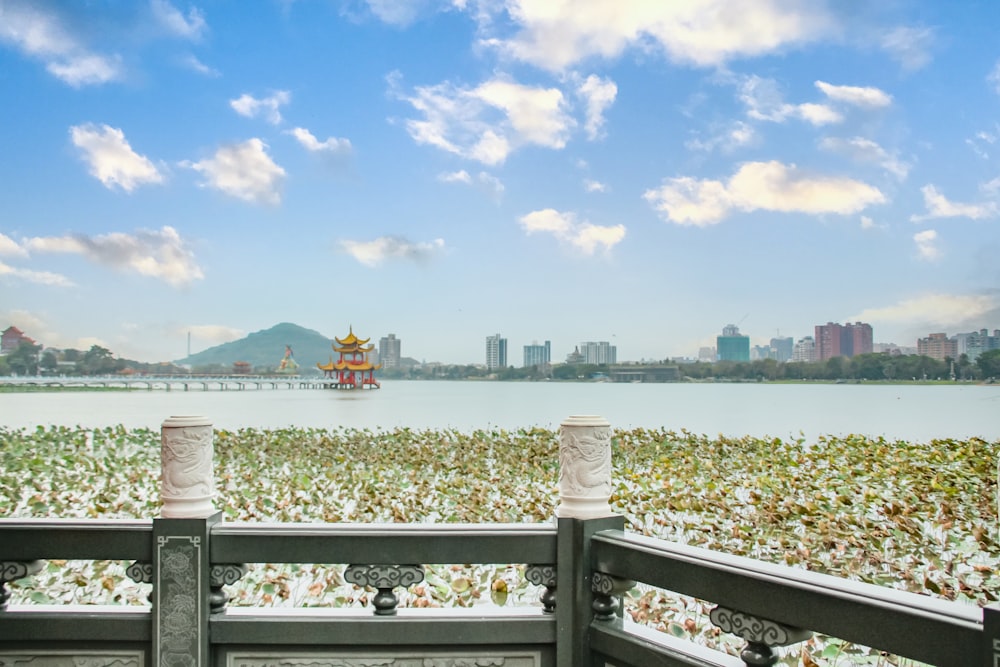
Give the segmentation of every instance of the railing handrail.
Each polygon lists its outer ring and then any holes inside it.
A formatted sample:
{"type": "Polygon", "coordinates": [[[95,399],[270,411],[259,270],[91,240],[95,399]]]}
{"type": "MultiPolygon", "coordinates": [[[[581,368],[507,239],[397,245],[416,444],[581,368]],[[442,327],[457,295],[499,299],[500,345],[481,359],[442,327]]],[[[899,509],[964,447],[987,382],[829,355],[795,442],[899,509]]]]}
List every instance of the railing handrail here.
{"type": "Polygon", "coordinates": [[[719,604],[738,611],[792,626],[819,632],[936,665],[972,666],[980,661],[984,611],[976,605],[954,602],[815,572],[618,531],[612,530],[598,532],[592,539],[592,561],[595,570],[719,604]]]}
{"type": "Polygon", "coordinates": [[[128,559],[149,561],[152,556],[152,519],[116,519],[2,518],[0,524],[3,538],[0,542],[0,561],[25,561],[45,559],[120,560],[128,559]]]}

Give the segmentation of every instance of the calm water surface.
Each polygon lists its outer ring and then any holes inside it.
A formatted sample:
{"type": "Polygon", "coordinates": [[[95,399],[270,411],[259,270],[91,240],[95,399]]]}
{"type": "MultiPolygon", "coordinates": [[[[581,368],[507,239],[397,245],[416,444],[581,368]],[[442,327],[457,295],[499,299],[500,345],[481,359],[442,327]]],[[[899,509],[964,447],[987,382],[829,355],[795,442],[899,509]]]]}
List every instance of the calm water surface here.
{"type": "Polygon", "coordinates": [[[514,429],[531,426],[555,427],[570,414],[604,415],[615,427],[660,427],[709,434],[815,438],[822,434],[840,435],[854,433],[917,441],[978,436],[993,440],[1000,439],[1000,386],[901,386],[873,385],[528,383],[386,381],[378,391],[289,390],[205,391],[169,391],[18,393],[0,395],[0,424],[15,428],[32,428],[38,425],[158,427],[166,417],[174,415],[205,415],[219,428],[346,427],[381,429],[397,428],[514,429]]]}

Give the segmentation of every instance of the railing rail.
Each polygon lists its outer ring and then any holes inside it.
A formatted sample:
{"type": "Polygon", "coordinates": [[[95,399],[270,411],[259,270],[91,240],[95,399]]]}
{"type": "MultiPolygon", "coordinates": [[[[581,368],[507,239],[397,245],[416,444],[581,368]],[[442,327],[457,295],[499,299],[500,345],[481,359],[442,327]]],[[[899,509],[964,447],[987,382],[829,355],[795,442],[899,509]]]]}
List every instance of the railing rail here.
{"type": "Polygon", "coordinates": [[[715,603],[763,619],[818,632],[935,665],[962,667],[978,664],[982,659],[984,610],[970,604],[952,602],[809,571],[617,531],[602,531],[592,538],[592,562],[595,570],[609,575],[632,580],[715,603]]]}

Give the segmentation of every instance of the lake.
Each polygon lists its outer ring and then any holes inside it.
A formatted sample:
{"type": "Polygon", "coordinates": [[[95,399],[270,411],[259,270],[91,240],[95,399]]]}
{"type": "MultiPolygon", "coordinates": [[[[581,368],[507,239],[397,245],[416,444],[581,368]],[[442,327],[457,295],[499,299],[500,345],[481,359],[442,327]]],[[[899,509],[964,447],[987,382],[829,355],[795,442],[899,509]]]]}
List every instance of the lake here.
{"type": "Polygon", "coordinates": [[[821,434],[840,435],[851,433],[915,441],[979,436],[991,440],[1000,439],[1000,387],[973,385],[756,384],[669,384],[461,382],[384,381],[381,390],[345,391],[314,389],[273,389],[238,391],[168,391],[14,393],[0,394],[0,424],[14,428],[33,428],[39,425],[99,427],[117,424],[157,429],[164,419],[173,415],[205,415],[217,428],[342,427],[381,429],[408,427],[415,429],[450,428],[466,431],[495,428],[514,429],[532,426],[553,428],[571,414],[596,414],[606,417],[614,427],[662,427],[711,435],[804,438],[811,441],[821,434]]]}

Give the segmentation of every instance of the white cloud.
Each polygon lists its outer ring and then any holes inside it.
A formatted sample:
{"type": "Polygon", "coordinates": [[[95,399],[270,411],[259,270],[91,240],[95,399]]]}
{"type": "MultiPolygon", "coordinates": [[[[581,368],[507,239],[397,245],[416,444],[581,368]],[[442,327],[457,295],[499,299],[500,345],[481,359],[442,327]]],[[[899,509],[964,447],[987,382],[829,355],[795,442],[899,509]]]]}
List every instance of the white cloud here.
{"type": "Polygon", "coordinates": [[[31,283],[49,286],[62,287],[71,287],[75,284],[64,276],[59,274],[45,271],[37,271],[10,266],[0,261],[0,278],[8,277],[31,283]]]}
{"type": "Polygon", "coordinates": [[[443,173],[438,176],[438,180],[445,183],[460,183],[475,186],[495,200],[499,200],[505,191],[505,187],[500,179],[484,171],[480,172],[474,177],[465,170],[460,170],[455,172],[443,173]]]}
{"type": "Polygon", "coordinates": [[[560,240],[579,250],[585,255],[593,255],[599,248],[607,252],[625,238],[626,232],[625,225],[600,226],[587,222],[578,222],[575,214],[571,212],[560,212],[550,208],[531,212],[521,217],[518,221],[527,234],[550,233],[560,240]]]}
{"type": "Polygon", "coordinates": [[[710,152],[718,148],[725,152],[730,152],[738,148],[752,144],[757,137],[754,127],[743,121],[734,121],[727,127],[718,131],[712,136],[705,140],[695,138],[685,142],[685,146],[690,150],[710,152]]]}
{"type": "Polygon", "coordinates": [[[705,226],[718,223],[733,210],[752,211],[759,210],[813,214],[831,213],[845,215],[859,212],[868,206],[885,202],[885,197],[878,189],[863,182],[843,177],[813,176],[801,173],[795,165],[786,165],[776,161],[744,163],[726,183],[715,180],[699,180],[689,177],[665,179],[661,187],[646,191],[643,196],[658,212],[663,219],[681,225],[705,226]]]}
{"type": "Polygon", "coordinates": [[[827,105],[811,103],[791,104],[785,102],[776,82],[772,79],[767,79],[754,75],[743,77],[739,84],[737,96],[746,108],[748,117],[758,120],[781,123],[790,118],[797,118],[818,126],[838,123],[843,120],[842,114],[827,105]]]}
{"type": "Polygon", "coordinates": [[[181,60],[181,64],[189,69],[202,75],[212,78],[217,78],[221,76],[221,72],[201,62],[197,57],[189,54],[181,60]]]}
{"type": "Polygon", "coordinates": [[[230,106],[240,115],[251,118],[261,115],[270,123],[276,125],[281,123],[283,119],[280,112],[281,107],[290,103],[292,95],[287,91],[278,91],[269,97],[258,99],[248,94],[243,94],[238,98],[230,101],[230,106]]]}
{"type": "Polygon", "coordinates": [[[343,138],[330,137],[321,143],[308,129],[296,127],[288,132],[305,148],[311,152],[323,152],[335,154],[348,153],[353,149],[349,139],[343,138]]]}
{"type": "Polygon", "coordinates": [[[254,203],[279,204],[281,199],[280,189],[285,177],[285,170],[271,160],[267,152],[267,145],[258,138],[252,138],[240,144],[225,146],[219,149],[213,157],[194,163],[185,162],[181,164],[202,173],[206,179],[204,184],[232,196],[254,203]]]}
{"type": "Polygon", "coordinates": [[[999,176],[981,185],[980,189],[989,194],[994,195],[1000,192],[1000,176],[999,176]]]}
{"type": "Polygon", "coordinates": [[[1000,307],[1000,299],[995,295],[985,294],[975,295],[931,293],[903,300],[898,303],[882,307],[866,309],[855,315],[848,317],[848,321],[861,321],[877,324],[895,325],[908,324],[930,327],[952,327],[964,322],[976,322],[983,316],[1000,307]]]}
{"type": "Polygon", "coordinates": [[[916,244],[918,253],[921,259],[932,261],[939,258],[941,254],[940,248],[938,246],[938,236],[936,230],[930,229],[916,233],[912,238],[916,244]]]}
{"type": "Polygon", "coordinates": [[[178,335],[186,335],[190,333],[192,337],[197,339],[215,344],[220,344],[237,340],[245,336],[247,333],[243,330],[223,325],[192,325],[185,327],[178,327],[174,333],[178,335]]]}
{"type": "Polygon", "coordinates": [[[472,179],[468,172],[464,170],[459,170],[459,171],[440,174],[438,178],[441,182],[450,183],[457,183],[455,182],[470,184],[472,183],[472,179]]]}
{"type": "Polygon", "coordinates": [[[111,190],[117,185],[129,193],[140,185],[150,183],[161,183],[164,177],[149,159],[133,151],[121,130],[107,125],[97,126],[90,123],[69,128],[73,144],[82,151],[83,157],[89,165],[89,172],[111,190]]]}
{"type": "Polygon", "coordinates": [[[889,106],[892,102],[892,96],[877,88],[839,85],[834,85],[817,80],[814,85],[830,99],[860,107],[873,109],[889,106]]]}
{"type": "Polygon", "coordinates": [[[182,13],[167,0],[151,0],[150,5],[154,18],[166,29],[173,34],[186,39],[200,39],[207,29],[203,14],[199,9],[192,7],[186,16],[182,13]]]}
{"type": "Polygon", "coordinates": [[[0,256],[27,257],[29,252],[24,248],[11,238],[0,232],[0,256]]]}
{"type": "Polygon", "coordinates": [[[80,255],[99,265],[136,273],[161,280],[174,287],[186,286],[205,277],[187,243],[173,227],[165,226],[158,230],[139,230],[135,234],[113,233],[95,236],[80,235],[57,237],[36,237],[25,240],[25,244],[31,251],[43,253],[64,253],[80,255]]]}
{"type": "Polygon", "coordinates": [[[364,265],[374,268],[389,259],[402,259],[422,263],[443,251],[445,247],[445,241],[439,238],[429,242],[414,243],[402,237],[384,236],[367,242],[344,240],[340,242],[342,249],[364,265]]]}
{"type": "Polygon", "coordinates": [[[615,101],[617,94],[617,85],[609,79],[603,79],[595,75],[591,75],[577,88],[577,94],[585,100],[586,110],[586,119],[584,125],[585,130],[589,139],[594,140],[600,136],[605,121],[604,112],[615,101]]]}
{"type": "Polygon", "coordinates": [[[608,188],[606,184],[594,180],[588,179],[584,179],[583,183],[584,187],[587,192],[599,192],[603,193],[608,191],[608,188]]]}
{"type": "Polygon", "coordinates": [[[483,4],[482,30],[489,31],[495,25],[507,25],[506,21],[495,20],[503,9],[520,31],[510,37],[487,37],[484,42],[513,57],[553,71],[562,71],[589,57],[616,58],[629,48],[651,51],[658,48],[672,61],[702,66],[717,66],[733,59],[779,52],[788,47],[813,42],[833,32],[836,24],[820,3],[789,3],[778,0],[710,0],[706,2],[608,2],[604,0],[509,0],[505,3],[483,4]]]}
{"type": "Polygon", "coordinates": [[[823,149],[844,154],[857,161],[874,163],[895,176],[901,181],[905,180],[912,165],[899,158],[897,154],[890,153],[874,141],[861,137],[855,137],[847,139],[828,137],[820,141],[819,146],[823,149]]]}
{"type": "Polygon", "coordinates": [[[575,122],[568,113],[566,101],[561,91],[555,88],[541,88],[522,85],[499,76],[472,89],[456,87],[447,82],[433,86],[417,87],[412,96],[400,95],[424,117],[405,121],[407,130],[416,143],[432,145],[442,150],[490,165],[501,164],[514,149],[531,144],[557,149],[564,148],[575,122]]]}
{"type": "Polygon", "coordinates": [[[916,222],[937,218],[960,217],[965,217],[975,220],[994,217],[998,214],[997,204],[991,202],[980,204],[974,204],[951,202],[932,185],[926,185],[921,189],[927,211],[925,214],[911,215],[911,221],[916,222]]]}
{"type": "Polygon", "coordinates": [[[992,85],[996,93],[1000,95],[1000,60],[998,60],[991,72],[987,77],[987,81],[992,85]]]}
{"type": "Polygon", "coordinates": [[[400,27],[404,27],[414,22],[428,5],[427,0],[365,0],[373,14],[386,23],[400,27]]]}
{"type": "Polygon", "coordinates": [[[42,60],[50,73],[73,87],[100,84],[120,79],[122,75],[120,59],[116,56],[106,56],[88,50],[72,32],[67,29],[67,23],[56,13],[34,2],[5,2],[0,10],[0,42],[11,44],[28,56],[42,60]]]}
{"type": "Polygon", "coordinates": [[[888,31],[883,34],[880,46],[906,70],[913,71],[920,69],[930,62],[931,58],[930,52],[934,42],[934,31],[929,28],[901,26],[888,31]]]}

